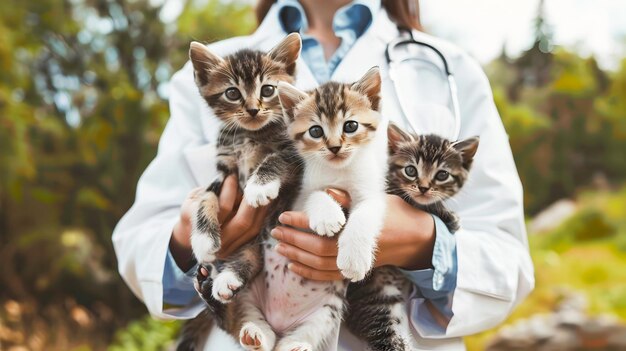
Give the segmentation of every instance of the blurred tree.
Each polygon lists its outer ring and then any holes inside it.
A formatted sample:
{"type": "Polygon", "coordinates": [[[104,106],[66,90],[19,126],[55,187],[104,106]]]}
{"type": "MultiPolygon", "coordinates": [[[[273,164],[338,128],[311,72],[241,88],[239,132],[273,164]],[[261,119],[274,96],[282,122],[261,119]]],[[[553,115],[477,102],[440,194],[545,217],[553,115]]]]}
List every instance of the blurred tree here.
{"type": "Polygon", "coordinates": [[[180,15],[168,3],[146,0],[45,0],[29,1],[8,0],[0,2],[0,284],[0,300],[13,299],[43,306],[58,306],[69,297],[90,309],[103,306],[115,315],[114,324],[102,325],[102,332],[110,336],[116,326],[145,311],[117,276],[111,241],[112,228],[132,203],[137,179],[155,153],[159,136],[168,117],[167,83],[172,73],[186,61],[189,42],[195,40],[208,42],[250,32],[255,24],[248,3],[192,0],[178,2],[182,7],[180,15]]]}

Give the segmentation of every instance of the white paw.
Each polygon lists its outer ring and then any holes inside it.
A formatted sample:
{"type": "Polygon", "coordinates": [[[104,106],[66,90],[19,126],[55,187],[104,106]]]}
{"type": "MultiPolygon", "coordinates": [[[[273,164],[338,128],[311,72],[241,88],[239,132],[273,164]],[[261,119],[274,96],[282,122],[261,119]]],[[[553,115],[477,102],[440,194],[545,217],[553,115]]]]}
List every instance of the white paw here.
{"type": "Polygon", "coordinates": [[[267,334],[269,333],[263,329],[252,322],[246,322],[243,326],[240,332],[239,337],[239,341],[242,346],[247,350],[264,351],[270,351],[273,347],[272,336],[267,334]]]}
{"type": "Polygon", "coordinates": [[[211,237],[205,234],[192,233],[191,238],[191,244],[194,255],[199,263],[205,265],[214,262],[216,258],[216,253],[219,249],[219,244],[214,241],[211,237]]]}
{"type": "Polygon", "coordinates": [[[274,180],[268,183],[262,185],[257,183],[257,177],[253,177],[248,180],[244,193],[244,197],[246,201],[250,206],[255,207],[264,206],[270,203],[270,201],[274,199],[278,196],[281,184],[279,180],[274,180]]]}
{"type": "Polygon", "coordinates": [[[214,279],[212,289],[212,296],[217,300],[223,303],[228,303],[236,292],[244,284],[234,273],[229,271],[225,271],[218,274],[216,278],[214,279]]]}
{"type": "Polygon", "coordinates": [[[364,279],[372,267],[374,258],[373,256],[374,248],[361,248],[357,245],[341,245],[340,243],[337,259],[337,265],[343,276],[353,282],[356,282],[364,279]]]}
{"type": "Polygon", "coordinates": [[[313,206],[306,211],[309,218],[309,225],[311,229],[319,235],[332,237],[340,231],[346,222],[345,214],[339,205],[333,201],[329,201],[323,206],[313,206]]]}
{"type": "Polygon", "coordinates": [[[304,342],[288,342],[277,347],[276,351],[313,351],[313,347],[311,344],[304,342]]]}

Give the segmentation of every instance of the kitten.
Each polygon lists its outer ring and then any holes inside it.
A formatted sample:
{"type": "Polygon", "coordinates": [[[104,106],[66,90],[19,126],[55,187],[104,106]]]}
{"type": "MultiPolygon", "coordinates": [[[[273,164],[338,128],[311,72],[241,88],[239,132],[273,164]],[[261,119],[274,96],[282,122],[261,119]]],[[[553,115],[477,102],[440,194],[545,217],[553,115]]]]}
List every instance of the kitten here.
{"type": "MultiPolygon", "coordinates": [[[[285,133],[286,129],[277,93],[278,81],[294,82],[295,65],[301,46],[299,35],[294,33],[288,36],[267,54],[261,52],[244,49],[224,58],[214,55],[204,45],[193,42],[190,49],[190,57],[194,67],[195,79],[201,94],[216,115],[224,124],[220,131],[216,147],[218,176],[208,188],[199,196],[197,214],[193,219],[191,241],[194,254],[201,267],[215,262],[215,253],[221,248],[220,225],[217,219],[219,209],[218,196],[224,178],[230,174],[238,172],[240,185],[244,190],[244,200],[254,207],[265,205],[277,197],[281,188],[290,188],[289,194],[293,194],[293,185],[300,180],[289,169],[298,164],[295,152],[285,133]]],[[[214,280],[212,295],[218,301],[227,302],[237,290],[260,269],[257,251],[258,245],[250,245],[228,260],[214,280]],[[253,265],[242,270],[242,266],[253,265]]],[[[292,201],[280,201],[286,204],[272,206],[275,218],[292,201]]]]}
{"type": "MultiPolygon", "coordinates": [[[[372,267],[377,237],[382,228],[385,210],[385,177],[387,165],[386,138],[385,129],[378,130],[382,122],[379,112],[381,82],[378,68],[373,68],[358,81],[352,84],[329,82],[308,93],[303,92],[284,82],[279,83],[279,97],[288,124],[288,133],[305,163],[301,190],[294,206],[294,210],[304,210],[309,217],[311,230],[322,236],[333,236],[343,229],[339,237],[337,264],[345,278],[355,281],[363,279],[372,267]],[[344,188],[351,194],[353,202],[349,218],[347,222],[342,208],[323,190],[328,187],[344,188]]],[[[237,298],[243,302],[245,312],[239,341],[247,350],[310,351],[323,349],[333,342],[340,325],[345,307],[346,281],[321,282],[304,279],[288,269],[288,259],[278,255],[273,245],[264,250],[264,274],[259,274],[249,289],[243,290],[237,298]]]]}
{"type": "MultiPolygon", "coordinates": [[[[451,197],[458,193],[466,181],[479,141],[478,136],[459,141],[453,142],[435,135],[414,135],[406,133],[394,124],[390,124],[388,130],[389,152],[388,193],[397,195],[413,206],[438,216],[446,225],[451,232],[457,231],[459,227],[457,216],[445,207],[442,201],[451,197]]],[[[373,351],[386,351],[411,350],[411,334],[406,314],[406,298],[409,294],[410,284],[400,271],[392,267],[382,267],[374,270],[371,276],[364,282],[350,285],[347,296],[349,310],[346,320],[347,326],[353,333],[366,341],[373,351]]]]}
{"type": "Polygon", "coordinates": [[[196,214],[192,219],[191,241],[193,252],[199,264],[195,286],[201,297],[207,302],[209,311],[186,325],[178,350],[198,348],[199,335],[205,332],[214,317],[218,326],[238,337],[241,310],[239,305],[225,305],[255,277],[261,269],[263,262],[261,245],[267,238],[280,213],[291,208],[298,192],[301,175],[301,161],[287,135],[281,106],[278,98],[277,85],[279,81],[294,82],[295,64],[300,52],[301,42],[299,35],[293,32],[268,53],[244,49],[223,58],[211,53],[206,46],[192,41],[190,48],[190,56],[194,69],[195,80],[201,95],[223,123],[216,147],[218,176],[206,190],[195,195],[196,214]],[[238,173],[240,185],[244,190],[244,201],[254,207],[266,205],[273,201],[264,228],[256,239],[242,247],[223,262],[217,261],[215,255],[221,247],[218,196],[225,178],[234,172],[238,173]]]}

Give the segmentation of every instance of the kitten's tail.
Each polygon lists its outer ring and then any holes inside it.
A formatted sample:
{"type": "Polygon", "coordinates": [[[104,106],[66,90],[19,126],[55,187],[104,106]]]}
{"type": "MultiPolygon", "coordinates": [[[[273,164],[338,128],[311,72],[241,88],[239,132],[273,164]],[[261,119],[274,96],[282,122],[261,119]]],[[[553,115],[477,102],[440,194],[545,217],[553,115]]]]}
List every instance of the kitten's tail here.
{"type": "Polygon", "coordinates": [[[195,318],[186,322],[183,326],[179,340],[176,346],[176,351],[202,351],[205,343],[213,325],[213,316],[210,309],[206,309],[195,318]]]}

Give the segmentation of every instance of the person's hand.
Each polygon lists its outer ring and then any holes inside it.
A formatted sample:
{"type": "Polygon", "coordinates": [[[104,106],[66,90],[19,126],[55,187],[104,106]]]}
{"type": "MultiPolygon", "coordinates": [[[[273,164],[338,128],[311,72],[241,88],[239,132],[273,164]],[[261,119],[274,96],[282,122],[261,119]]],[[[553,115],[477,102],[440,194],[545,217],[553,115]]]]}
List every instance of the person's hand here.
{"type": "MultiPolygon", "coordinates": [[[[297,274],[307,279],[323,281],[344,279],[336,265],[338,251],[337,242],[338,236],[330,237],[324,237],[311,232],[309,225],[309,220],[306,213],[297,211],[286,211],[280,215],[279,220],[282,225],[273,229],[271,235],[281,242],[277,246],[278,253],[292,260],[288,268],[297,274]]],[[[350,207],[350,198],[346,192],[330,189],[326,191],[344,208],[350,207]]]]}
{"type": "Polygon", "coordinates": [[[435,239],[435,227],[434,220],[431,214],[411,206],[398,196],[394,195],[387,195],[387,207],[384,227],[378,239],[378,248],[375,266],[391,265],[410,270],[432,268],[432,257],[435,239]]]}
{"type": "MultiPolygon", "coordinates": [[[[255,208],[242,201],[243,194],[238,185],[238,181],[236,175],[230,175],[224,181],[219,198],[219,210],[218,218],[221,228],[221,247],[217,254],[218,258],[223,259],[227,257],[244,244],[255,237],[260,231],[267,214],[267,206],[255,208]]],[[[175,225],[170,242],[170,250],[174,259],[181,270],[186,271],[193,266],[193,254],[191,248],[191,217],[195,216],[193,204],[198,193],[204,192],[204,188],[197,188],[191,191],[181,207],[180,219],[175,225]]]]}
{"type": "MultiPolygon", "coordinates": [[[[392,265],[407,269],[421,269],[431,267],[431,262],[435,236],[434,222],[431,215],[408,204],[399,197],[394,195],[387,195],[387,208],[384,227],[378,239],[378,247],[375,266],[392,265]]],[[[314,280],[339,280],[344,279],[336,265],[337,253],[337,236],[332,238],[322,237],[310,232],[308,218],[304,212],[289,211],[283,213],[278,220],[283,224],[293,227],[279,226],[272,231],[272,235],[280,241],[277,249],[279,253],[292,261],[288,269],[306,278],[314,280]]],[[[327,192],[344,208],[350,206],[350,199],[347,193],[333,189],[327,192]]]]}

